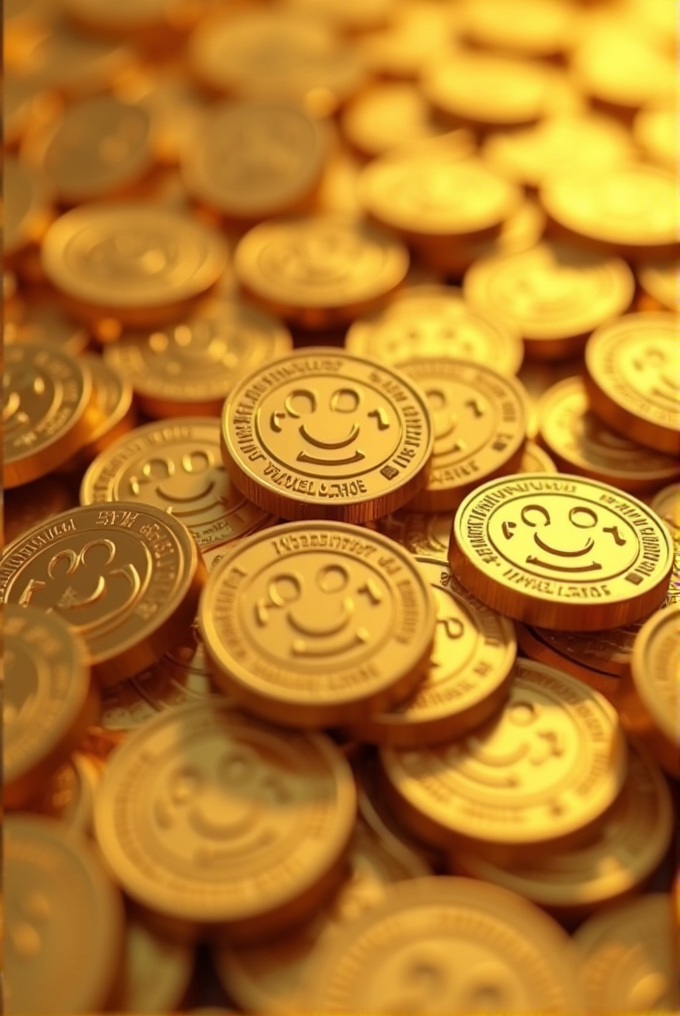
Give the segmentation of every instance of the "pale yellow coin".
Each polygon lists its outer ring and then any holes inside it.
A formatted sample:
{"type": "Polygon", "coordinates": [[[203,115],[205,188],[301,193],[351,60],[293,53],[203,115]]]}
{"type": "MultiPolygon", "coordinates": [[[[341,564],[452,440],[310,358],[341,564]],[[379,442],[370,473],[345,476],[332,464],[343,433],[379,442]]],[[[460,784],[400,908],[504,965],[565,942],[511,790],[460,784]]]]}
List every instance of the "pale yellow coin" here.
{"type": "Polygon", "coordinates": [[[665,261],[650,261],[640,262],[636,267],[637,277],[642,287],[661,307],[677,312],[680,308],[680,262],[676,260],[667,260],[665,261]]]}
{"type": "MultiPolygon", "coordinates": [[[[438,124],[432,116],[429,106],[415,85],[407,82],[388,82],[377,84],[357,97],[342,113],[341,124],[344,135],[351,145],[365,157],[375,158],[410,142],[417,142],[440,136],[445,133],[446,128],[438,124]]],[[[473,150],[472,138],[465,132],[461,131],[449,136],[451,143],[458,142],[462,154],[468,154],[473,150]]]]}
{"type": "Polygon", "coordinates": [[[642,108],[636,115],[633,126],[633,137],[646,156],[653,161],[674,171],[678,168],[678,114],[675,102],[667,101],[653,102],[642,108]]]}
{"type": "Polygon", "coordinates": [[[35,169],[21,162],[13,155],[9,154],[3,159],[4,213],[3,251],[5,260],[13,260],[28,252],[41,241],[53,218],[53,212],[51,207],[52,191],[43,176],[35,169]]]}
{"type": "Polygon", "coordinates": [[[568,0],[515,0],[510,4],[505,0],[462,0],[458,25],[460,33],[465,40],[480,48],[528,57],[554,57],[570,47],[578,30],[577,7],[568,0]]]}

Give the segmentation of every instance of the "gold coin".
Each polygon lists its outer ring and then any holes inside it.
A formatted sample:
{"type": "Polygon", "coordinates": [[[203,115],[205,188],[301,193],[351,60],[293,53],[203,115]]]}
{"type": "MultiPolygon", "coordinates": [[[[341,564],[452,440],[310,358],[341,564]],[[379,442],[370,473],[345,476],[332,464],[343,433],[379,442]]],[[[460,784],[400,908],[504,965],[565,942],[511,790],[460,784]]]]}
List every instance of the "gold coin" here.
{"type": "Polygon", "coordinates": [[[5,819],[4,852],[6,942],[4,996],[8,1013],[48,1013],[69,1016],[105,1011],[115,985],[122,948],[124,914],[120,894],[110,881],[93,849],[81,834],[65,829],[57,820],[34,816],[16,815],[5,819]]]}
{"type": "Polygon", "coordinates": [[[436,56],[449,53],[451,31],[455,26],[455,13],[448,4],[395,4],[389,23],[385,28],[356,36],[355,46],[362,61],[377,80],[416,80],[425,66],[436,56]]]}
{"type": "Polygon", "coordinates": [[[80,507],[60,514],[28,531],[7,547],[0,561],[0,603],[37,607],[46,613],[58,613],[84,640],[93,675],[105,686],[139,673],[180,640],[194,618],[205,569],[191,533],[171,515],[155,507],[119,501],[113,505],[80,507]]]}
{"type": "Polygon", "coordinates": [[[264,944],[236,949],[226,946],[213,950],[214,965],[225,991],[248,1013],[299,1013],[304,989],[312,977],[319,950],[329,937],[389,897],[393,884],[432,874],[425,862],[396,841],[382,839],[359,817],[355,826],[350,844],[345,878],[335,895],[309,923],[279,939],[264,944]]]}
{"type": "Polygon", "coordinates": [[[15,342],[53,343],[65,351],[75,356],[84,352],[89,343],[89,334],[82,324],[71,319],[55,304],[31,299],[30,305],[17,323],[4,322],[4,341],[10,343],[15,342]]]}
{"type": "Polygon", "coordinates": [[[52,474],[13,490],[9,490],[4,493],[4,543],[8,544],[33,527],[48,520],[53,516],[68,509],[73,508],[79,503],[76,494],[71,488],[66,479],[52,474]]]}
{"type": "Polygon", "coordinates": [[[585,356],[585,386],[591,403],[596,406],[598,415],[614,429],[651,448],[676,456],[680,455],[680,389],[678,385],[678,324],[676,315],[666,312],[631,314],[596,330],[588,341],[585,356]]]}
{"type": "Polygon", "coordinates": [[[22,148],[22,157],[39,170],[60,201],[66,204],[74,204],[113,194],[130,188],[148,174],[153,166],[152,123],[150,115],[142,106],[125,103],[109,94],[83,99],[65,109],[63,117],[40,132],[29,135],[22,148]]]}
{"type": "Polygon", "coordinates": [[[274,313],[310,329],[315,329],[352,320],[361,313],[379,306],[405,279],[409,261],[408,252],[401,242],[389,233],[346,215],[325,213],[319,216],[267,222],[254,227],[239,241],[234,256],[234,270],[244,291],[274,313]]]}
{"type": "Polygon", "coordinates": [[[521,859],[509,867],[503,868],[472,852],[455,852],[451,857],[452,872],[502,886],[521,895],[542,907],[561,920],[572,922],[645,886],[665,856],[673,836],[673,804],[664,777],[653,761],[637,747],[631,745],[628,774],[622,790],[602,827],[592,842],[571,850],[548,852],[524,864],[521,859]]]}
{"type": "Polygon", "coordinates": [[[519,647],[524,655],[536,661],[570,674],[578,678],[616,705],[620,686],[620,679],[631,653],[635,635],[639,626],[633,625],[596,632],[565,632],[518,624],[516,628],[519,647]]]}
{"type": "Polygon", "coordinates": [[[474,46],[499,52],[529,57],[554,57],[568,49],[572,44],[577,29],[576,8],[567,0],[515,0],[509,6],[506,0],[465,0],[461,5],[459,27],[462,38],[474,46]]]}
{"type": "Polygon", "coordinates": [[[310,1013],[409,1012],[461,1014],[481,1011],[519,1014],[530,1012],[570,1013],[583,1011],[581,995],[577,985],[577,955],[565,932],[551,918],[512,892],[471,879],[442,877],[417,879],[394,886],[384,902],[330,938],[318,960],[299,1012],[310,1013]]]}
{"type": "Polygon", "coordinates": [[[517,210],[521,203],[521,194],[518,188],[486,166],[479,158],[461,156],[454,148],[450,151],[442,145],[426,155],[393,153],[373,160],[362,170],[358,183],[360,202],[368,213],[381,224],[395,230],[408,241],[421,245],[441,245],[445,241],[482,238],[497,234],[505,220],[517,210]]]}
{"type": "Polygon", "coordinates": [[[652,102],[637,112],[633,125],[633,137],[637,144],[651,160],[675,172],[677,165],[677,114],[674,102],[652,102]]]}
{"type": "Polygon", "coordinates": [[[225,472],[220,455],[220,425],[218,420],[197,418],[177,418],[173,420],[146,424],[124,435],[104,450],[92,463],[83,477],[80,494],[81,504],[124,501],[153,506],[171,515],[187,527],[201,550],[224,544],[270,524],[273,518],[247,500],[235,489],[225,472]]]}
{"type": "Polygon", "coordinates": [[[520,383],[512,376],[504,376],[487,366],[441,356],[437,358],[419,358],[400,363],[400,370],[424,391],[430,411],[434,436],[433,454],[427,484],[409,501],[408,509],[440,512],[454,510],[468,493],[479,485],[480,481],[502,474],[515,472],[520,466],[526,434],[528,399],[520,383]]]}
{"type": "Polygon", "coordinates": [[[3,160],[4,212],[3,250],[4,259],[13,263],[19,257],[41,241],[53,217],[51,206],[51,192],[42,175],[36,170],[22,163],[13,154],[6,154],[3,160]]]}
{"type": "Polygon", "coordinates": [[[222,454],[228,474],[244,495],[264,509],[282,518],[297,519],[325,517],[356,523],[379,517],[405,504],[426,482],[434,438],[429,411],[421,391],[398,371],[336,349],[319,347],[299,350],[249,374],[235,386],[224,408],[222,420],[222,454]]]}
{"type": "Polygon", "coordinates": [[[203,118],[200,139],[184,148],[182,155],[182,176],[189,193],[231,220],[254,223],[273,216],[302,209],[308,203],[321,178],[329,142],[325,126],[293,103],[273,99],[229,101],[212,107],[203,118]]]}
{"type": "Polygon", "coordinates": [[[674,174],[670,170],[644,163],[630,161],[614,167],[555,173],[545,180],[540,190],[540,200],[554,231],[601,250],[618,253],[628,258],[675,256],[678,252],[676,183],[674,174]]]}
{"type": "MultiPolygon", "coordinates": [[[[411,142],[416,142],[441,136],[447,129],[437,124],[432,116],[429,106],[415,85],[408,82],[387,82],[375,84],[346,107],[341,116],[341,124],[344,135],[351,145],[365,157],[374,158],[411,142]]],[[[469,155],[473,149],[472,139],[466,132],[460,131],[448,136],[451,142],[459,148],[461,155],[469,155]]]]}
{"type": "Polygon", "coordinates": [[[620,626],[641,619],[662,604],[673,565],[672,539],[659,519],[645,504],[609,485],[570,475],[526,474],[489,481],[468,496],[456,512],[448,557],[459,579],[484,603],[514,619],[560,631],[590,631],[620,626]]]}
{"type": "Polygon", "coordinates": [[[135,63],[132,49],[118,41],[101,40],[90,37],[70,26],[65,19],[51,18],[48,31],[43,25],[25,54],[21,66],[17,70],[36,92],[40,90],[53,90],[70,99],[105,91],[135,63]]]}
{"type": "Polygon", "coordinates": [[[188,302],[202,295],[216,282],[226,265],[227,249],[221,236],[196,220],[163,207],[137,203],[93,203],[73,209],[60,217],[48,230],[42,246],[42,266],[50,282],[67,298],[74,311],[86,317],[111,316],[125,323],[165,320],[176,315],[188,302]]]}
{"type": "Polygon", "coordinates": [[[123,963],[111,1009],[121,1013],[171,1013],[180,1008],[190,983],[194,968],[194,950],[186,943],[171,941],[156,934],[137,917],[128,915],[126,922],[123,963]]]}
{"type": "Polygon", "coordinates": [[[653,893],[620,904],[592,917],[578,929],[573,940],[582,953],[580,980],[587,1004],[586,1011],[596,1016],[617,1016],[621,1013],[641,1013],[655,1011],[676,1012],[680,1003],[673,945],[674,933],[672,903],[669,894],[653,893]]]}
{"type": "Polygon", "coordinates": [[[512,622],[490,610],[473,597],[457,580],[444,560],[431,557],[416,556],[416,561],[429,580],[437,605],[437,624],[434,644],[425,678],[413,696],[389,711],[373,712],[351,726],[350,733],[358,740],[407,748],[440,743],[463,736],[498,711],[508,694],[517,647],[512,622]]]}
{"type": "Polygon", "coordinates": [[[539,472],[554,473],[558,472],[556,465],[547,453],[538,445],[531,441],[526,441],[523,448],[522,456],[518,472],[521,473],[534,473],[539,472]]]}
{"type": "Polygon", "coordinates": [[[95,808],[95,834],[104,858],[129,897],[144,908],[149,919],[178,935],[227,933],[231,942],[251,941],[275,934],[312,915],[342,877],[343,863],[354,823],[356,796],[351,772],[345,759],[326,737],[281,731],[228,707],[205,702],[164,713],[129,736],[111,758],[99,790],[95,808]]]}
{"type": "Polygon", "coordinates": [[[136,414],[133,402],[133,392],[130,383],[103,361],[100,356],[90,354],[81,356],[81,360],[89,370],[92,377],[96,411],[99,418],[97,424],[90,433],[90,439],[77,457],[86,466],[120,437],[131,431],[136,422],[136,414]]]}
{"type": "Polygon", "coordinates": [[[403,546],[411,553],[417,555],[433,556],[445,560],[447,558],[454,512],[438,513],[425,513],[402,510],[382,517],[369,525],[393,541],[403,546]]]}
{"type": "Polygon", "coordinates": [[[664,769],[680,780],[680,754],[678,750],[678,705],[680,701],[680,607],[676,604],[657,611],[644,624],[636,638],[629,667],[624,674],[618,703],[623,723],[630,732],[641,739],[664,769]]]}
{"type": "Polygon", "coordinates": [[[664,261],[648,261],[640,262],[636,267],[637,278],[644,291],[660,305],[660,309],[666,309],[677,312],[680,308],[679,303],[680,295],[678,273],[680,265],[678,261],[669,259],[664,261]]]}
{"type": "Polygon", "coordinates": [[[422,82],[423,94],[439,115],[454,125],[469,125],[481,130],[500,129],[534,123],[550,112],[551,100],[559,81],[558,72],[549,66],[528,60],[462,49],[453,55],[435,62],[433,67],[425,72],[422,82]]]}
{"type": "Polygon", "coordinates": [[[54,768],[66,760],[84,736],[87,726],[94,721],[99,711],[99,695],[91,683],[84,645],[74,637],[61,619],[34,609],[23,609],[12,604],[4,607],[5,694],[3,712],[5,733],[3,755],[4,785],[4,802],[10,808],[21,807],[37,794],[54,768]]]}
{"type": "Polygon", "coordinates": [[[3,479],[6,487],[16,487],[43,476],[66,462],[88,442],[98,421],[90,372],[81,362],[54,344],[45,341],[41,343],[20,343],[9,345],[5,351],[4,399],[3,414],[3,479]]]}
{"type": "Polygon", "coordinates": [[[593,329],[625,312],[632,302],[635,288],[634,278],[626,263],[618,258],[591,254],[565,244],[543,242],[529,250],[493,257],[477,262],[467,271],[464,281],[464,297],[470,305],[478,308],[493,307],[497,314],[512,323],[521,333],[527,358],[552,359],[570,357],[581,351],[593,329]]]}
{"type": "Polygon", "coordinates": [[[292,12],[311,17],[320,17],[329,22],[332,27],[341,32],[363,32],[382,27],[394,16],[396,5],[395,0],[286,0],[287,5],[292,12]]]}
{"type": "Polygon", "coordinates": [[[351,353],[392,364],[415,357],[454,357],[484,364],[492,363],[499,373],[511,375],[516,373],[522,363],[523,349],[520,335],[513,326],[497,316],[490,307],[471,308],[465,301],[459,288],[441,285],[414,285],[400,291],[386,308],[352,323],[345,338],[345,346],[351,353]]]}
{"type": "Polygon", "coordinates": [[[530,438],[537,439],[539,431],[538,405],[542,396],[552,386],[558,382],[567,378],[579,375],[583,369],[583,360],[581,356],[577,356],[564,360],[549,361],[532,359],[524,361],[518,373],[518,377],[528,394],[530,401],[530,408],[527,431],[530,438]]]}
{"type": "Polygon", "coordinates": [[[305,727],[335,726],[363,719],[367,709],[386,709],[412,692],[426,673],[436,625],[436,608],[429,584],[410,555],[377,533],[340,523],[318,521],[285,525],[255,535],[237,545],[211,572],[201,602],[199,625],[215,681],[250,711],[276,722],[305,727]]]}
{"type": "MultiPolygon", "coordinates": [[[[591,407],[582,378],[574,377],[560,382],[549,389],[543,396],[538,407],[540,436],[562,471],[581,475],[608,482],[627,492],[637,494],[657,489],[677,476],[680,471],[680,462],[672,456],[653,451],[615,432],[602,422],[591,407]]],[[[599,400],[593,404],[599,407],[599,400]]]]}
{"type": "Polygon", "coordinates": [[[649,505],[666,524],[676,544],[680,544],[680,482],[669,486],[658,492],[649,505]]]}
{"type": "Polygon", "coordinates": [[[468,847],[504,864],[544,855],[545,851],[582,844],[602,822],[623,787],[627,769],[627,743],[614,708],[601,696],[573,677],[538,663],[518,658],[508,700],[501,711],[466,738],[435,747],[405,750],[382,747],[380,755],[388,801],[403,821],[422,838],[446,848],[468,847]]]}
{"type": "Polygon", "coordinates": [[[95,790],[101,774],[99,767],[92,757],[81,752],[76,752],[64,763],[51,773],[38,796],[23,806],[25,810],[58,820],[70,829],[87,834],[91,833],[95,790]]]}
{"type": "Polygon", "coordinates": [[[215,298],[202,303],[192,314],[161,329],[123,333],[117,342],[108,344],[104,350],[104,360],[131,383],[141,408],[154,419],[186,415],[218,415],[237,378],[292,349],[292,337],[282,323],[242,300],[215,298]]]}
{"type": "Polygon", "coordinates": [[[511,131],[493,133],[485,139],[482,151],[485,158],[495,168],[517,184],[537,189],[552,172],[568,170],[572,171],[602,167],[615,167],[632,155],[633,149],[629,133],[622,124],[611,118],[587,112],[582,114],[551,116],[529,127],[511,131]]]}

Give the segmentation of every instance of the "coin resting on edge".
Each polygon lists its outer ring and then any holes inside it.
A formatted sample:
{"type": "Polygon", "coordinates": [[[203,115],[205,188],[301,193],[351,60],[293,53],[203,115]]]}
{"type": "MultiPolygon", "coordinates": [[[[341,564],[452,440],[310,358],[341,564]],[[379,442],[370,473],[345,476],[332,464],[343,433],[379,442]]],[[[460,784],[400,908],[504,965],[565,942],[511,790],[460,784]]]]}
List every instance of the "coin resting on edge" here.
{"type": "Polygon", "coordinates": [[[648,447],[680,457],[680,386],[678,382],[678,317],[670,312],[627,315],[596,330],[588,341],[585,353],[585,386],[591,403],[597,407],[597,413],[616,430],[648,447]]]}
{"type": "Polygon", "coordinates": [[[129,896],[144,908],[147,917],[176,937],[228,932],[230,941],[250,941],[275,934],[311,915],[339,882],[355,818],[356,794],[349,765],[327,737],[278,730],[223,704],[203,703],[184,706],[156,717],[127,738],[112,757],[100,786],[95,808],[95,834],[106,861],[129,896]]]}
{"type": "Polygon", "coordinates": [[[452,849],[458,845],[478,850],[503,865],[544,855],[545,850],[582,844],[599,828],[622,788],[627,772],[627,742],[614,708],[601,696],[576,679],[544,665],[518,658],[508,699],[501,712],[465,738],[441,746],[409,750],[381,748],[380,759],[388,800],[398,816],[418,835],[432,843],[452,849]]]}
{"type": "Polygon", "coordinates": [[[415,560],[430,582],[437,605],[437,622],[434,644],[425,678],[413,696],[388,711],[375,711],[350,727],[350,733],[357,740],[410,747],[443,742],[462,736],[497,712],[508,693],[517,646],[512,622],[488,609],[478,601],[458,582],[445,561],[418,555],[415,560]]]}
{"type": "Polygon", "coordinates": [[[215,419],[180,417],[172,420],[146,424],[123,436],[98,456],[87,470],[82,480],[80,498],[82,504],[124,501],[152,505],[176,518],[189,529],[201,550],[227,543],[274,521],[272,517],[248,501],[234,487],[225,472],[220,453],[220,423],[215,419]]]}
{"type": "Polygon", "coordinates": [[[491,480],[468,495],[456,513],[449,551],[450,564],[463,583],[483,602],[516,620],[559,631],[593,631],[625,625],[644,617],[663,603],[673,565],[673,547],[670,535],[660,519],[643,503],[612,486],[576,476],[527,474],[491,480]]]}
{"type": "Polygon", "coordinates": [[[6,944],[5,949],[5,999],[8,1013],[47,1013],[68,1016],[104,1011],[108,1006],[117,977],[122,948],[124,914],[119,892],[111,883],[92,847],[83,836],[66,829],[56,820],[36,816],[18,815],[5,818],[4,852],[6,944]]]}
{"type": "Polygon", "coordinates": [[[292,337],[282,322],[241,300],[216,299],[202,302],[194,313],[165,327],[143,332],[124,332],[117,342],[107,344],[103,353],[105,361],[131,383],[141,408],[154,419],[186,415],[220,415],[223,405],[237,378],[292,349],[292,337]]]}
{"type": "Polygon", "coordinates": [[[177,643],[194,618],[206,569],[187,527],[156,507],[121,501],[111,506],[92,505],[64,512],[26,532],[7,547],[0,561],[0,602],[30,606],[60,615],[84,640],[93,675],[104,685],[123,680],[149,667],[157,657],[177,643]]]}
{"type": "Polygon", "coordinates": [[[429,410],[422,394],[405,376],[395,370],[333,348],[301,349],[249,374],[236,385],[224,407],[222,418],[222,454],[228,474],[245,496],[265,510],[286,519],[331,518],[357,523],[382,516],[405,504],[426,482],[434,439],[429,410]]]}
{"type": "Polygon", "coordinates": [[[386,901],[338,931],[323,947],[299,1011],[305,1013],[412,1012],[462,1014],[477,1012],[527,1013],[532,1012],[570,1013],[583,1011],[582,1000],[577,984],[577,956],[566,933],[550,917],[512,892],[474,880],[444,876],[411,880],[392,887],[386,901]]]}
{"type": "Polygon", "coordinates": [[[487,366],[441,356],[434,358],[420,357],[401,362],[398,368],[424,392],[431,415],[434,435],[433,453],[427,483],[408,503],[409,510],[442,512],[455,509],[465,496],[483,481],[497,475],[516,472],[520,469],[527,428],[528,396],[520,382],[511,376],[503,376],[487,366]]]}
{"type": "Polygon", "coordinates": [[[4,610],[4,644],[5,688],[3,710],[4,731],[3,764],[5,806],[15,808],[24,805],[37,793],[55,768],[67,759],[98,715],[100,705],[98,692],[91,683],[84,645],[58,616],[28,607],[6,604],[4,610]]]}
{"type": "Polygon", "coordinates": [[[200,605],[199,626],[215,681],[248,709],[275,722],[304,726],[330,726],[361,720],[367,708],[386,709],[412,692],[425,674],[435,630],[437,608],[427,580],[409,554],[380,535],[369,530],[340,523],[316,522],[286,524],[257,534],[240,543],[217,564],[208,579],[200,605]]]}

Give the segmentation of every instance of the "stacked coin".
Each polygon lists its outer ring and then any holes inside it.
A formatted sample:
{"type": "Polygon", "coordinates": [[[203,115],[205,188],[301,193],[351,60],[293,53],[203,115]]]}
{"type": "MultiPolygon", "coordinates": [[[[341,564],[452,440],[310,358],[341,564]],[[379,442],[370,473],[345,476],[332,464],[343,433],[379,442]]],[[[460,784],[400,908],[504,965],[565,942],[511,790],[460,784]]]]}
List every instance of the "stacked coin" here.
{"type": "Polygon", "coordinates": [[[58,9],[37,0],[7,5],[5,43],[7,73],[4,429],[5,537],[0,583],[5,622],[6,1012],[11,1013],[614,1013],[678,1008],[671,844],[678,827],[680,608],[680,436],[673,78],[675,7],[669,0],[442,0],[258,0],[235,6],[179,0],[66,0],[58,9]]]}

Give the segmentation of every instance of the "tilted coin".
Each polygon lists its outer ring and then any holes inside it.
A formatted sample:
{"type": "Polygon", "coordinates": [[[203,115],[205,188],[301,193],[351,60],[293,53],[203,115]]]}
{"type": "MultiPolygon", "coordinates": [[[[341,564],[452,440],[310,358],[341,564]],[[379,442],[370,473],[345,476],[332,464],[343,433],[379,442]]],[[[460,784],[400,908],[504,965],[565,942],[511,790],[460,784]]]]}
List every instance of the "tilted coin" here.
{"type": "Polygon", "coordinates": [[[680,688],[679,684],[680,666],[680,606],[673,605],[656,612],[645,623],[636,638],[629,667],[624,674],[618,703],[623,724],[631,733],[640,738],[664,769],[676,778],[680,780],[680,753],[678,749],[680,688]]]}
{"type": "Polygon", "coordinates": [[[521,460],[518,472],[523,473],[534,473],[539,472],[554,473],[558,472],[557,467],[548,454],[538,445],[531,441],[526,441],[524,446],[521,460]]]}
{"type": "Polygon", "coordinates": [[[514,1013],[540,1012],[567,1013],[582,1011],[582,999],[576,982],[578,958],[565,932],[552,919],[515,893],[470,879],[441,877],[417,879],[394,886],[385,902],[345,927],[325,943],[299,1011],[306,1013],[409,1012],[464,1014],[479,1011],[514,1013]]]}
{"type": "Polygon", "coordinates": [[[243,300],[214,298],[201,303],[194,312],[163,328],[124,332],[118,341],[105,345],[104,361],[120,373],[132,386],[140,406],[152,418],[163,418],[186,415],[219,416],[223,405],[237,378],[292,349],[292,339],[284,324],[243,300]]]}
{"type": "Polygon", "coordinates": [[[602,1016],[615,1016],[620,1013],[642,1013],[654,1010],[676,1012],[680,1001],[673,945],[674,927],[671,898],[666,894],[654,893],[616,905],[592,917],[579,928],[573,940],[582,953],[579,981],[584,993],[588,1012],[602,1016]]]}
{"type": "Polygon", "coordinates": [[[519,469],[526,439],[528,399],[520,382],[510,376],[504,376],[488,366],[442,356],[430,358],[422,355],[399,364],[400,370],[424,391],[430,411],[434,436],[433,451],[427,483],[407,504],[411,510],[443,512],[455,509],[467,494],[485,480],[500,474],[513,473],[519,469]]]}
{"type": "Polygon", "coordinates": [[[125,927],[123,963],[111,1008],[121,1013],[149,1014],[170,1012],[179,1009],[189,986],[194,967],[194,951],[189,944],[170,940],[157,935],[136,916],[128,914],[125,927]]]}
{"type": "Polygon", "coordinates": [[[516,652],[516,642],[512,622],[488,609],[471,595],[452,574],[445,560],[417,555],[416,561],[430,582],[437,604],[437,623],[435,639],[426,676],[414,695],[387,711],[373,711],[351,726],[350,732],[357,740],[404,747],[414,747],[445,742],[463,735],[481,724],[500,709],[509,691],[516,652]]]}
{"type": "Polygon", "coordinates": [[[433,357],[450,356],[490,365],[503,374],[515,374],[521,365],[523,354],[522,342],[518,330],[502,319],[489,307],[474,308],[467,304],[460,289],[454,286],[424,285],[409,286],[399,292],[385,309],[354,321],[350,326],[345,339],[346,348],[352,353],[393,364],[416,357],[433,357]]]}
{"type": "Polygon", "coordinates": [[[496,313],[510,322],[521,333],[527,358],[552,359],[570,357],[580,352],[593,329],[625,312],[632,302],[635,286],[632,272],[622,259],[588,253],[566,244],[543,242],[530,249],[478,261],[467,271],[464,281],[464,293],[467,303],[476,308],[493,307],[496,313]]]}
{"type": "Polygon", "coordinates": [[[145,910],[147,919],[174,937],[228,934],[230,941],[253,941],[282,931],[312,915],[339,882],[355,816],[356,796],[351,772],[345,759],[325,736],[297,734],[264,724],[229,707],[205,702],[162,713],[126,739],[111,758],[99,790],[95,808],[95,834],[106,861],[127,894],[145,910]]]}
{"type": "Polygon", "coordinates": [[[670,535],[659,518],[645,504],[609,485],[570,475],[524,474],[490,481],[468,495],[456,513],[449,552],[451,564],[462,582],[486,604],[515,619],[559,631],[595,631],[631,623],[646,616],[663,602],[673,565],[673,547],[670,535]]]}
{"type": "Polygon", "coordinates": [[[47,278],[64,296],[73,312],[90,320],[109,315],[128,324],[143,322],[159,323],[176,317],[188,303],[202,295],[214,285],[226,266],[227,248],[220,234],[194,219],[158,205],[126,202],[85,204],[64,214],[50,227],[42,245],[42,265],[47,278]]]}
{"type": "Polygon", "coordinates": [[[563,52],[572,45],[578,26],[575,7],[566,0],[515,0],[509,10],[505,0],[465,0],[461,5],[459,28],[461,36],[475,46],[485,49],[530,57],[553,57],[563,52]]]}
{"type": "Polygon", "coordinates": [[[200,605],[199,626],[216,683],[252,712],[280,723],[306,727],[334,726],[362,719],[368,709],[386,709],[413,691],[426,672],[436,624],[435,602],[427,581],[409,553],[371,530],[339,523],[317,521],[305,523],[291,523],[256,534],[238,544],[210,573],[200,605]]]}
{"type": "Polygon", "coordinates": [[[649,447],[676,456],[680,455],[680,387],[678,383],[678,321],[674,314],[666,312],[643,314],[630,314],[597,329],[590,338],[586,347],[584,380],[589,398],[600,416],[616,430],[649,447]]]}
{"type": "Polygon", "coordinates": [[[396,370],[334,348],[314,347],[297,351],[253,372],[237,383],[224,407],[222,418],[222,455],[228,474],[245,496],[262,508],[284,519],[331,518],[352,522],[369,521],[402,506],[426,484],[434,438],[431,419],[423,394],[409,379],[396,370]]]}
{"type": "Polygon", "coordinates": [[[155,507],[119,501],[113,505],[80,507],[60,514],[26,532],[7,547],[0,561],[0,603],[29,606],[60,615],[84,640],[93,675],[106,686],[141,672],[180,640],[194,618],[205,568],[189,531],[171,515],[155,507]]]}
{"type": "Polygon", "coordinates": [[[232,221],[250,223],[299,210],[308,203],[321,179],[329,140],[324,126],[295,104],[272,97],[268,100],[232,101],[213,106],[206,114],[201,127],[201,140],[185,146],[182,155],[182,176],[189,193],[232,221]]]}
{"type": "Polygon", "coordinates": [[[220,453],[220,425],[217,419],[179,417],[172,420],[146,424],[124,435],[102,452],[92,463],[83,477],[80,494],[81,504],[126,501],[153,506],[177,519],[187,527],[201,550],[227,543],[271,523],[272,517],[249,502],[236,490],[225,472],[220,453]]]}
{"type": "Polygon", "coordinates": [[[680,283],[678,274],[680,269],[680,261],[673,259],[665,260],[651,260],[638,263],[636,267],[637,278],[644,291],[660,305],[660,309],[666,309],[677,312],[680,308],[680,283]]]}
{"type": "Polygon", "coordinates": [[[501,712],[465,738],[440,746],[418,749],[381,748],[380,757],[388,800],[401,819],[424,839],[449,849],[467,846],[503,864],[543,855],[546,850],[581,845],[601,824],[622,789],[627,771],[627,743],[615,710],[605,699],[576,679],[544,665],[518,658],[508,699],[501,712]]]}
{"type": "Polygon", "coordinates": [[[4,641],[5,687],[3,713],[5,735],[3,749],[4,801],[8,808],[21,807],[35,797],[55,768],[67,760],[84,736],[88,726],[99,716],[100,702],[96,687],[92,685],[84,646],[59,617],[29,607],[6,604],[4,610],[4,641]]]}
{"type": "Polygon", "coordinates": [[[431,874],[425,862],[402,845],[381,838],[359,817],[355,826],[349,848],[346,876],[336,894],[310,922],[281,938],[259,945],[237,949],[226,946],[213,950],[213,960],[224,989],[247,1011],[255,1013],[295,1013],[300,1011],[301,996],[314,973],[314,968],[319,950],[330,936],[388,898],[393,884],[431,874]]]}
{"type": "Polygon", "coordinates": [[[69,508],[73,508],[78,504],[77,493],[65,478],[55,475],[49,475],[13,490],[6,490],[4,494],[3,516],[4,543],[9,544],[22,534],[36,525],[69,508]]]}
{"type": "Polygon", "coordinates": [[[5,922],[7,933],[5,949],[5,1001],[8,1013],[47,1013],[66,1016],[87,1015],[107,1008],[118,976],[122,952],[124,914],[119,892],[111,882],[94,850],[82,834],[68,830],[56,820],[37,816],[13,815],[4,820],[5,922]]]}
{"type": "Polygon", "coordinates": [[[45,341],[40,343],[15,343],[5,349],[3,424],[3,478],[5,487],[12,488],[44,476],[52,470],[65,463],[88,442],[98,422],[91,372],[83,363],[54,344],[45,341]]]}
{"type": "Polygon", "coordinates": [[[351,321],[359,314],[381,305],[405,278],[409,261],[408,252],[402,243],[390,233],[347,215],[326,213],[315,217],[310,216],[262,223],[247,232],[238,243],[234,256],[234,270],[243,290],[273,313],[311,329],[351,321]]]}
{"type": "Polygon", "coordinates": [[[665,779],[650,757],[634,745],[630,750],[628,774],[622,790],[603,825],[591,842],[570,850],[547,851],[531,861],[519,859],[509,866],[500,866],[471,851],[454,851],[451,856],[451,872],[500,885],[517,893],[546,909],[560,920],[571,923],[644,887],[665,856],[673,836],[673,804],[665,779]]]}
{"type": "MultiPolygon", "coordinates": [[[[405,144],[441,136],[447,129],[435,122],[428,104],[415,85],[408,82],[386,82],[376,84],[362,93],[343,110],[341,117],[341,124],[344,135],[354,148],[367,158],[374,158],[405,144]]],[[[450,139],[463,155],[472,152],[472,139],[466,132],[460,131],[457,135],[451,134],[450,139]]]]}
{"type": "Polygon", "coordinates": [[[637,494],[657,489],[680,474],[680,461],[670,455],[653,451],[612,430],[600,420],[597,414],[601,400],[590,403],[581,377],[565,379],[550,388],[543,396],[538,407],[540,437],[562,470],[610,483],[627,492],[637,494]]]}

